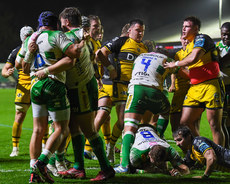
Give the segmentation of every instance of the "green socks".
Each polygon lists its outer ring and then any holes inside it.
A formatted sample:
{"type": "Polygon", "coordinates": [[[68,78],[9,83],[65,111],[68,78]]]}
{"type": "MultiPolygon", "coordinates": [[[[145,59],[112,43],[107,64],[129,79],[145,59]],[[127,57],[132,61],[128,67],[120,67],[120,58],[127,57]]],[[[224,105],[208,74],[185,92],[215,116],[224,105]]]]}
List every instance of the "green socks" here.
{"type": "Polygon", "coordinates": [[[110,166],[110,164],[106,156],[106,155],[103,142],[102,138],[98,135],[100,134],[95,134],[95,135],[91,137],[88,139],[98,160],[102,171],[103,171],[107,170],[110,166]]]}
{"type": "Polygon", "coordinates": [[[159,133],[161,138],[164,136],[164,133],[168,125],[169,120],[167,119],[162,119],[161,116],[160,116],[157,122],[157,132],[159,133]]]}
{"type": "Polygon", "coordinates": [[[131,147],[134,142],[134,134],[131,132],[129,132],[125,134],[122,141],[122,151],[121,155],[122,159],[121,166],[123,167],[127,167],[129,164],[129,159],[130,161],[129,155],[130,157],[130,151],[131,147]]]}
{"type": "Polygon", "coordinates": [[[72,137],[72,142],[74,154],[75,161],[74,166],[75,169],[82,170],[84,169],[84,150],[85,142],[85,138],[83,134],[80,134],[74,137],[72,137]]]}

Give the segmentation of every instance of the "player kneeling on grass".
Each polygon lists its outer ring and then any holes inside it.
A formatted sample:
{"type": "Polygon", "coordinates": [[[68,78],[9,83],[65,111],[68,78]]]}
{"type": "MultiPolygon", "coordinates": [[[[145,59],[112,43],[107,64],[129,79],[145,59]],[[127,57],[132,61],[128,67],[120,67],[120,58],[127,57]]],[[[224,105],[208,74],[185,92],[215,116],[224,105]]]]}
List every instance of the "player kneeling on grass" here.
{"type": "Polygon", "coordinates": [[[186,165],[182,164],[182,159],[179,155],[177,151],[172,148],[167,142],[159,137],[154,127],[150,125],[146,125],[142,124],[144,125],[139,125],[139,129],[137,131],[135,135],[135,140],[130,152],[130,163],[134,168],[143,170],[143,172],[154,173],[161,173],[168,174],[172,176],[180,176],[186,174],[190,174],[189,169],[186,165]],[[167,161],[169,161],[173,167],[174,168],[170,171],[167,165],[167,161]]]}
{"type": "Polygon", "coordinates": [[[173,133],[174,141],[175,139],[177,145],[181,148],[183,152],[187,152],[187,157],[185,158],[189,158],[195,161],[199,162],[199,164],[206,166],[203,176],[196,176],[193,178],[208,178],[214,170],[219,171],[226,172],[230,172],[230,150],[223,147],[214,143],[214,142],[207,138],[199,136],[195,137],[193,137],[193,136],[190,129],[186,126],[181,126],[174,132],[173,133]]]}

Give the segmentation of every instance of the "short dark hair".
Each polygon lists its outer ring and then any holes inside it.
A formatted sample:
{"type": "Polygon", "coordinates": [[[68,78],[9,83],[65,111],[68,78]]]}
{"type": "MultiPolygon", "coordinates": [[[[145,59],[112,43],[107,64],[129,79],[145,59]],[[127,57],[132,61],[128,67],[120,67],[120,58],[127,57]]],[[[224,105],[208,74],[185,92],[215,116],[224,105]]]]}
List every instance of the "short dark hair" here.
{"type": "Polygon", "coordinates": [[[185,18],[184,21],[190,21],[194,23],[192,24],[198,26],[199,31],[201,27],[201,22],[197,17],[193,16],[189,16],[185,18]]]}
{"type": "Polygon", "coordinates": [[[184,138],[185,138],[190,135],[193,140],[193,135],[190,129],[188,128],[190,127],[184,126],[180,126],[177,130],[173,132],[173,137],[175,137],[179,135],[180,135],[184,138]]]}
{"type": "Polygon", "coordinates": [[[228,29],[229,31],[230,29],[230,22],[226,22],[222,24],[221,29],[224,28],[228,29]]]}
{"type": "Polygon", "coordinates": [[[76,26],[81,26],[82,24],[81,14],[79,10],[77,9],[79,8],[73,7],[67,7],[69,8],[65,8],[61,13],[60,12],[59,19],[61,18],[68,19],[71,25],[76,26]]]}
{"type": "Polygon", "coordinates": [[[162,159],[165,159],[167,154],[166,148],[160,145],[156,145],[152,147],[149,152],[150,157],[156,162],[159,161],[165,161],[162,159]]]}
{"type": "Polygon", "coordinates": [[[136,24],[138,24],[142,26],[144,25],[144,22],[140,19],[134,19],[129,22],[130,26],[130,27],[136,24]]]}

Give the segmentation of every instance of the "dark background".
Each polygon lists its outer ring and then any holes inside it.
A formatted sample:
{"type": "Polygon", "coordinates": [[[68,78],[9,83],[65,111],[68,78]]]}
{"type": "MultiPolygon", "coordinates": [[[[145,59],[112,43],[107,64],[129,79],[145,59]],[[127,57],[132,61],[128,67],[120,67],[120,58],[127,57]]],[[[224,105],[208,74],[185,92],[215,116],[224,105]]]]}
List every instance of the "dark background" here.
{"type": "MultiPolygon", "coordinates": [[[[29,25],[36,29],[37,25],[37,19],[40,13],[47,10],[53,11],[57,15],[66,7],[74,6],[79,8],[82,14],[86,16],[92,14],[98,15],[100,18],[105,30],[104,41],[105,41],[119,35],[122,27],[133,18],[139,18],[143,19],[146,25],[146,30],[144,39],[158,40],[161,38],[180,32],[183,19],[187,16],[194,15],[200,18],[203,23],[211,19],[215,19],[218,21],[219,4],[218,0],[161,0],[133,0],[113,1],[109,0],[105,1],[68,0],[62,1],[37,0],[31,1],[4,1],[6,0],[0,2],[0,24],[1,22],[0,31],[0,62],[5,62],[12,49],[21,44],[19,34],[20,29],[25,25],[29,25]],[[175,25],[172,28],[163,30],[161,28],[171,24],[175,25]],[[157,32],[158,29],[162,31],[157,32]]],[[[230,15],[230,0],[223,0],[223,17],[230,15]]]]}

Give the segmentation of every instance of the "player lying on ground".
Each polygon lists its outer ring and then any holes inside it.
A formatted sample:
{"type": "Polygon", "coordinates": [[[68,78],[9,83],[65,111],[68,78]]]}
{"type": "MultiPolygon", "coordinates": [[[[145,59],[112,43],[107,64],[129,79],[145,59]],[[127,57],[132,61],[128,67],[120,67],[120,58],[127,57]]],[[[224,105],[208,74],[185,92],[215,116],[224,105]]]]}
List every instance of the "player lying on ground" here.
{"type": "Polygon", "coordinates": [[[169,174],[172,176],[178,176],[188,174],[190,173],[189,169],[186,165],[182,164],[182,159],[179,155],[177,151],[172,148],[167,142],[159,137],[154,127],[150,125],[141,124],[143,125],[139,125],[139,127],[135,135],[135,140],[130,152],[130,164],[135,168],[144,170],[144,172],[157,173],[161,172],[159,173],[169,174]],[[173,167],[173,169],[169,170],[167,162],[169,161],[173,167]]]}
{"type": "Polygon", "coordinates": [[[199,136],[195,137],[193,137],[193,136],[190,129],[186,126],[182,126],[177,129],[173,134],[174,139],[176,142],[177,146],[178,146],[184,151],[182,152],[187,152],[187,158],[189,158],[195,161],[199,162],[199,164],[206,166],[203,176],[196,176],[196,178],[208,178],[214,170],[225,172],[229,172],[230,170],[230,150],[222,147],[222,146],[215,144],[214,142],[207,138],[199,136]]]}

